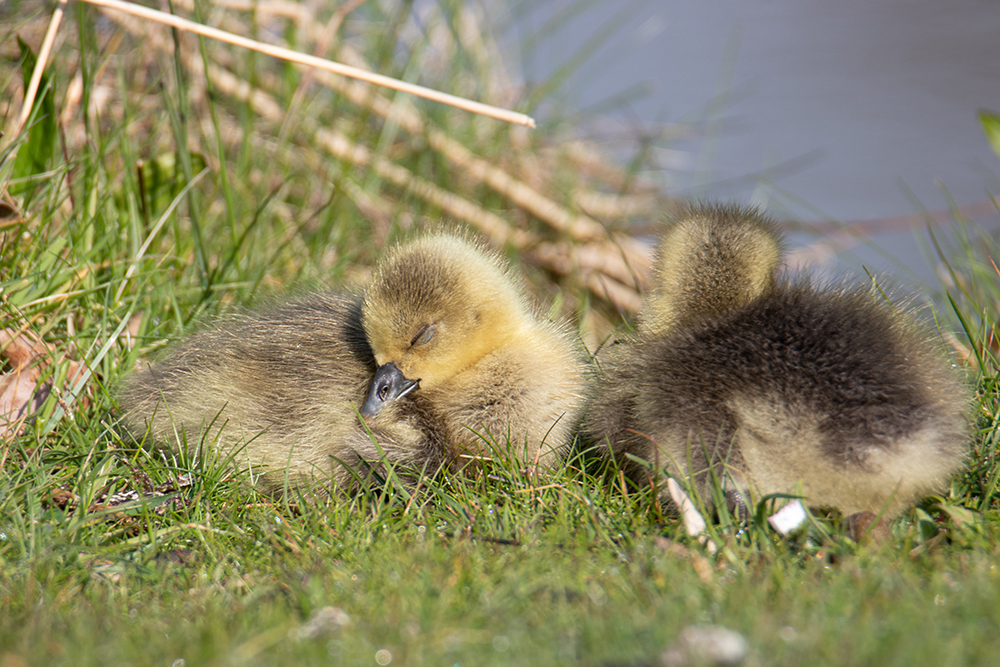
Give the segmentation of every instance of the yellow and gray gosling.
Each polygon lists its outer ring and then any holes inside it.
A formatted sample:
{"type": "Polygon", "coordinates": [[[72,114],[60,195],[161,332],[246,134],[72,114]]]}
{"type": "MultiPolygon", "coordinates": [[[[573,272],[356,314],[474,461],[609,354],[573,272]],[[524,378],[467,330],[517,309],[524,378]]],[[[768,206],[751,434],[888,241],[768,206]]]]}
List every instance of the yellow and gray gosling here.
{"type": "Polygon", "coordinates": [[[170,349],[165,359],[127,375],[117,395],[123,423],[138,441],[148,436],[157,444],[175,449],[203,447],[217,455],[233,455],[236,466],[250,469],[264,489],[278,490],[284,486],[287,474],[292,486],[333,481],[343,488],[351,488],[357,479],[345,465],[362,477],[386,460],[417,471],[434,472],[442,461],[442,447],[435,420],[416,401],[399,405],[367,420],[378,448],[358,417],[375,371],[374,359],[360,324],[361,297],[329,293],[306,296],[285,304],[221,321],[170,349]]]}
{"type": "Polygon", "coordinates": [[[441,419],[451,458],[491,456],[493,447],[510,448],[521,462],[552,465],[568,445],[583,398],[585,365],[573,336],[536,314],[515,277],[498,256],[473,243],[453,235],[437,233],[395,247],[376,268],[363,302],[363,325],[379,368],[362,412],[372,416],[406,396],[421,397],[441,419]]]}
{"type": "Polygon", "coordinates": [[[628,459],[631,454],[676,477],[691,478],[702,497],[710,500],[708,485],[713,469],[735,506],[770,493],[802,493],[809,506],[834,508],[847,515],[871,512],[891,519],[922,496],[942,489],[961,465],[966,452],[968,393],[958,373],[905,312],[900,312],[877,295],[861,289],[819,289],[804,281],[777,281],[782,245],[773,222],[754,209],[708,205],[692,207],[663,232],[653,282],[635,338],[608,347],[583,421],[584,438],[614,455],[636,480],[649,479],[649,469],[628,459]]]}

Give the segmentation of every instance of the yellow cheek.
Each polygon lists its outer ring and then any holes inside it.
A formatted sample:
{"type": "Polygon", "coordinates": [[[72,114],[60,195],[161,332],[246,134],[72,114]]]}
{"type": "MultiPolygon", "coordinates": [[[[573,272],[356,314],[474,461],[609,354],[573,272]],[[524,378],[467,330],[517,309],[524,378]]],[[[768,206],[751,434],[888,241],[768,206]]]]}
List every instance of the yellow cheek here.
{"type": "Polygon", "coordinates": [[[443,359],[431,349],[422,346],[421,348],[397,348],[375,355],[378,364],[383,365],[390,362],[394,363],[405,378],[412,380],[421,380],[421,387],[433,386],[440,380],[454,374],[453,359],[443,359]]]}
{"type": "Polygon", "coordinates": [[[395,363],[406,379],[419,380],[419,374],[422,369],[422,365],[420,356],[411,350],[401,350],[395,359],[395,363]]]}
{"type": "Polygon", "coordinates": [[[398,365],[405,378],[413,380],[421,380],[422,386],[426,387],[429,383],[433,384],[438,372],[437,365],[433,358],[429,358],[419,352],[411,350],[402,357],[398,365]]]}
{"type": "Polygon", "coordinates": [[[411,380],[420,379],[413,375],[413,365],[410,360],[404,357],[395,363],[397,367],[404,377],[411,380]]]}
{"type": "Polygon", "coordinates": [[[372,351],[377,365],[381,366],[391,362],[395,364],[399,370],[405,372],[405,364],[411,363],[407,349],[396,346],[382,345],[372,342],[372,351]]]}

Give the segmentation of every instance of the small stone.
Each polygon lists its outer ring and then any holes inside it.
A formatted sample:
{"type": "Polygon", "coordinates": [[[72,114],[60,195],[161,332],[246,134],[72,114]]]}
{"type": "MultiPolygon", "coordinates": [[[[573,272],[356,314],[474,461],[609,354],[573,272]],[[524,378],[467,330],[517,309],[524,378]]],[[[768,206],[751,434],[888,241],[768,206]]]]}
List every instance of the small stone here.
{"type": "Polygon", "coordinates": [[[351,620],[348,614],[338,607],[326,606],[315,611],[303,625],[293,629],[291,634],[298,641],[327,637],[335,634],[350,625],[351,620]]]}
{"type": "Polygon", "coordinates": [[[677,641],[660,655],[659,664],[663,667],[682,667],[706,665],[724,667],[740,665],[745,659],[748,649],[747,642],[741,634],[720,626],[688,626],[682,630],[677,641]]]}

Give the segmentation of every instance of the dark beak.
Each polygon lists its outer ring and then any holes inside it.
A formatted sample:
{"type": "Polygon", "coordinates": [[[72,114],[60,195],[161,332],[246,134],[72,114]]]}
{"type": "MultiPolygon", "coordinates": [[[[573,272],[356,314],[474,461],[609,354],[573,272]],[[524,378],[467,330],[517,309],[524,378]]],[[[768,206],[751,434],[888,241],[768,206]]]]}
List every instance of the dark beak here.
{"type": "Polygon", "coordinates": [[[374,416],[386,403],[403,397],[418,387],[419,380],[407,380],[394,363],[390,362],[378,368],[374,378],[370,385],[367,398],[361,411],[362,415],[367,417],[374,416]]]}

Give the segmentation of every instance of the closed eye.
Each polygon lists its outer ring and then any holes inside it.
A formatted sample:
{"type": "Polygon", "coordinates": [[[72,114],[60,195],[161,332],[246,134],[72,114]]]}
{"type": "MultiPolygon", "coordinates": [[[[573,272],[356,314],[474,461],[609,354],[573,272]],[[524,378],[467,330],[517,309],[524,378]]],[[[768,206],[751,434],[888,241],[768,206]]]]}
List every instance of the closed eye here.
{"type": "Polygon", "coordinates": [[[411,347],[425,344],[433,338],[435,331],[433,325],[429,324],[426,324],[421,327],[411,341],[411,347]]]}

